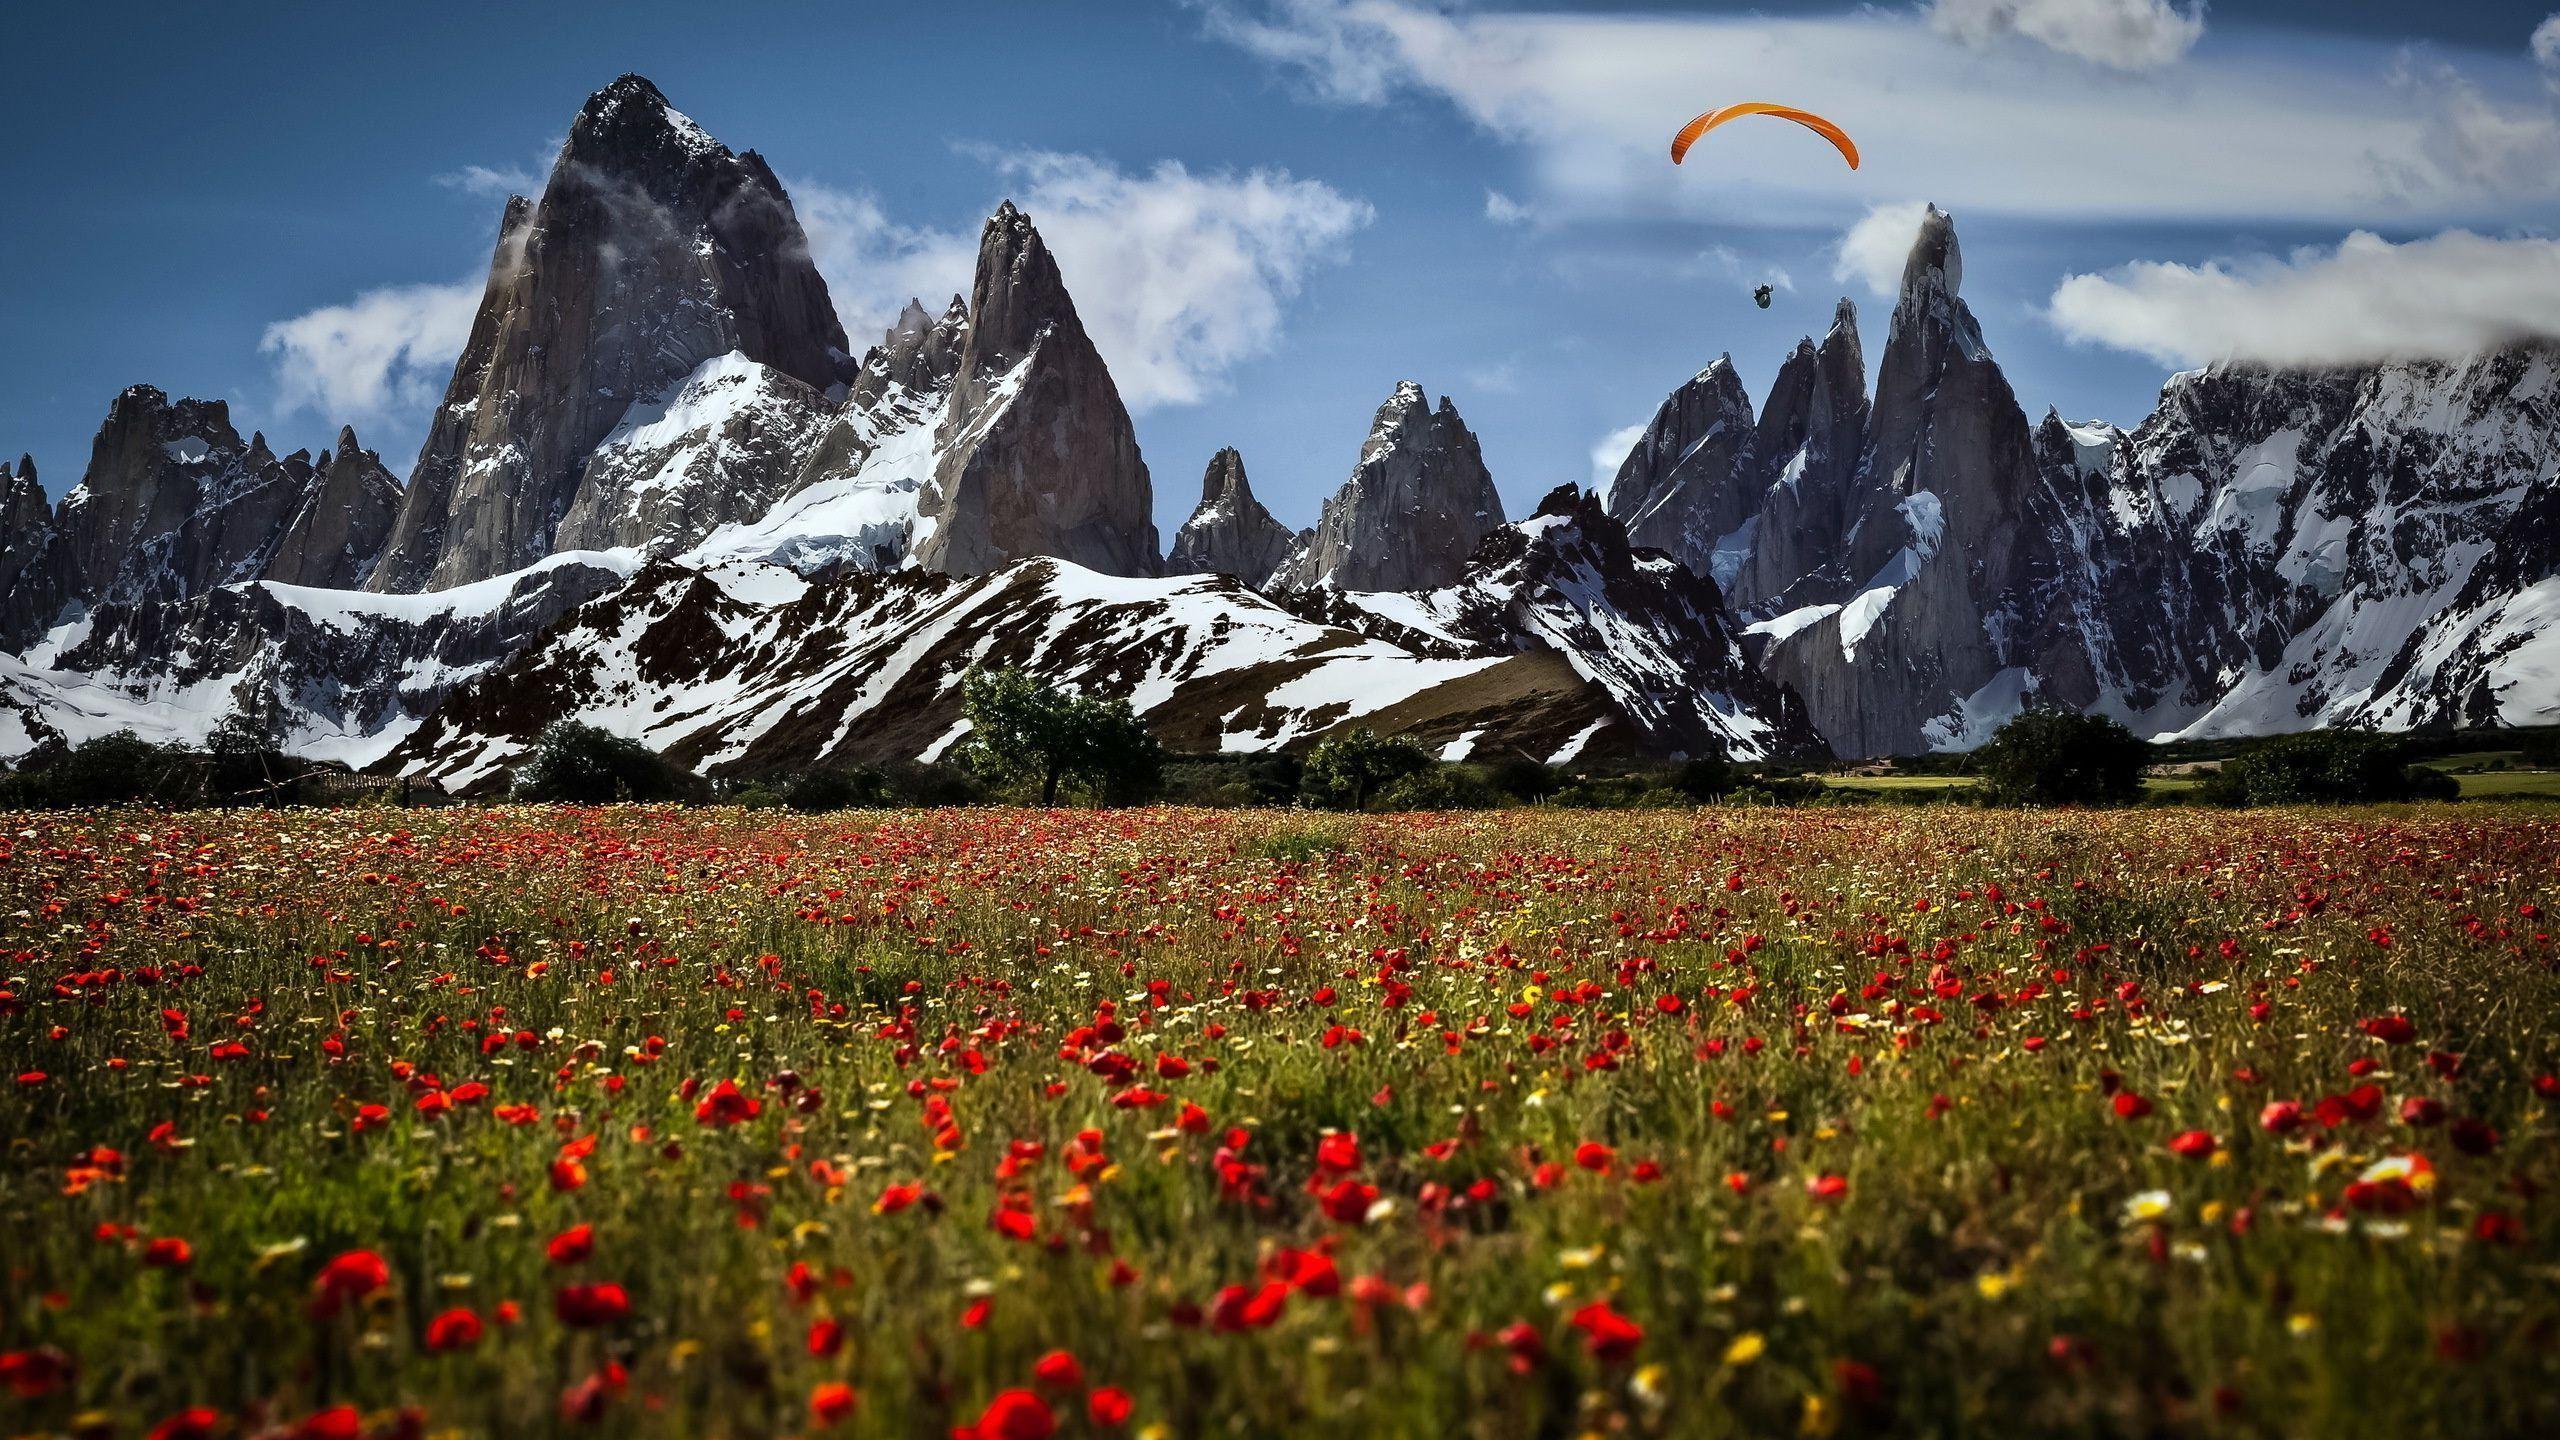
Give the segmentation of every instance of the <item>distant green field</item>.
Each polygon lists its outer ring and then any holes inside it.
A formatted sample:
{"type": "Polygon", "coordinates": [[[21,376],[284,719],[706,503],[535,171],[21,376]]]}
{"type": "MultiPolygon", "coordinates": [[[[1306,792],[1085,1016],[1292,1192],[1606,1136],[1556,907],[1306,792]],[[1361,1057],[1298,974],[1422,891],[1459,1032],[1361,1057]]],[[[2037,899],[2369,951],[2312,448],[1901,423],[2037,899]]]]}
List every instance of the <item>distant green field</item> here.
{"type": "Polygon", "coordinates": [[[2464,798],[2541,798],[2560,799],[2560,771],[2481,771],[2458,774],[2464,798]]]}
{"type": "MultiPolygon", "coordinates": [[[[2456,776],[2464,798],[2501,799],[2560,798],[2560,771],[2505,769],[2522,758],[2517,751],[2464,753],[2423,763],[2456,776]]],[[[1870,792],[1940,792],[1973,787],[1974,777],[1953,775],[1837,774],[1819,777],[1824,784],[1837,789],[1870,792]]],[[[2189,794],[2200,788],[2205,778],[2197,774],[2147,776],[2145,789],[2154,796],[2169,797],[2189,794]]]]}
{"type": "Polygon", "coordinates": [[[1973,777],[1949,775],[1827,775],[1819,777],[1824,784],[1839,789],[1881,791],[1948,790],[1971,787],[1974,783],[1973,777]]]}

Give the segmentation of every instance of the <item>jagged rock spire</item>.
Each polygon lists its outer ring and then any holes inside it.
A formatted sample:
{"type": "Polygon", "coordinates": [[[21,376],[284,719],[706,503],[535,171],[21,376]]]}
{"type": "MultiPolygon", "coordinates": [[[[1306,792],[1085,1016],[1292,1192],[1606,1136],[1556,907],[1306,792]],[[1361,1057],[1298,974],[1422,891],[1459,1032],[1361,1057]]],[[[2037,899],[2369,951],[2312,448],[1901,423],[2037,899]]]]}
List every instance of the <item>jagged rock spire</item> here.
{"type": "Polygon", "coordinates": [[[819,391],[851,377],[845,337],[784,189],[755,152],[733,153],[678,110],[647,80],[627,74],[590,97],[578,113],[538,203],[512,197],[506,208],[480,311],[406,493],[389,550],[370,583],[377,590],[443,588],[519,568],[548,553],[592,451],[635,405],[655,403],[702,366],[732,351],[819,391]]]}
{"type": "Polygon", "coordinates": [[[1423,590],[1455,583],[1478,542],[1505,523],[1502,501],[1484,464],[1479,443],[1446,396],[1435,412],[1420,384],[1403,380],[1379,409],[1351,477],[1324,506],[1319,523],[1272,582],[1288,589],[1322,586],[1358,591],[1423,590]]]}
{"type": "Polygon", "coordinates": [[[1194,512],[1177,533],[1167,568],[1173,574],[1208,573],[1226,574],[1257,588],[1267,583],[1297,544],[1298,536],[1272,516],[1252,493],[1239,451],[1226,447],[1213,456],[1204,473],[1202,499],[1194,512]]]}
{"type": "Polygon", "coordinates": [[[1608,491],[1607,505],[1638,543],[1669,551],[1699,574],[1710,574],[1719,545],[1738,534],[1757,508],[1760,493],[1753,405],[1729,354],[1723,355],[1667,397],[1619,469],[1608,491]]]}
{"type": "Polygon", "coordinates": [[[1051,556],[1114,575],[1153,575],[1162,567],[1152,515],[1151,482],[1130,420],[1106,365],[1083,328],[1054,258],[1028,216],[1006,200],[984,226],[955,386],[937,438],[942,452],[924,508],[915,558],[924,568],[954,574],[981,574],[1033,557],[1051,556]]]}

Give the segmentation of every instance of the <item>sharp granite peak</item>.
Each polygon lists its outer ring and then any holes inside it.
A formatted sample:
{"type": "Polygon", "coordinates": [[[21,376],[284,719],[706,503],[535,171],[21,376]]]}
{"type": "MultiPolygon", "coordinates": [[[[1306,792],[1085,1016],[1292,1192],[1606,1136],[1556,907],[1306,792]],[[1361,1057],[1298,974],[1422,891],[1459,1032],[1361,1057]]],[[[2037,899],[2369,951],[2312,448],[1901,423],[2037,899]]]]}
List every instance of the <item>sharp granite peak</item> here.
{"type": "Polygon", "coordinates": [[[967,332],[948,409],[936,437],[940,455],[919,528],[914,558],[926,569],[961,575],[985,574],[1029,557],[1051,556],[1116,576],[1149,576],[1161,570],[1151,483],[1130,418],[1102,358],[1082,325],[1054,258],[1027,215],[1006,200],[982,231],[967,332]]]}
{"type": "Polygon", "coordinates": [[[370,583],[378,592],[451,588],[518,569],[550,554],[564,518],[610,505],[598,492],[625,480],[610,468],[589,483],[589,459],[638,404],[665,405],[729,357],[771,373],[745,383],[823,391],[851,376],[845,337],[784,189],[755,152],[732,153],[639,76],[626,75],[589,98],[572,125],[539,201],[509,200],[484,294],[464,351],[413,473],[390,544],[370,583]]]}
{"type": "Polygon", "coordinates": [[[1504,507],[1482,456],[1479,443],[1445,395],[1435,411],[1422,385],[1402,380],[1379,409],[1349,480],[1323,507],[1319,521],[1270,581],[1279,588],[1325,587],[1361,591],[1424,591],[1455,583],[1478,543],[1505,523],[1504,507]]]}
{"type": "Polygon", "coordinates": [[[1266,585],[1302,539],[1273,516],[1252,493],[1240,452],[1226,447],[1211,458],[1203,477],[1203,494],[1198,506],[1177,532],[1167,566],[1170,574],[1216,573],[1231,576],[1257,588],[1266,585]]]}
{"type": "Polygon", "coordinates": [[[1932,207],[1916,231],[1871,394],[1856,308],[1785,355],[1758,404],[1729,354],[1672,390],[1600,495],[1565,486],[1511,524],[1477,439],[1451,402],[1405,380],[1380,404],[1349,475],[1310,529],[1294,532],[1256,499],[1237,451],[1210,459],[1198,506],[1161,555],[1138,433],[1034,218],[1007,201],[985,223],[970,289],[937,311],[915,300],[855,358],[786,193],[755,151],[731,151],[635,75],[587,98],[540,196],[505,203],[482,303],[405,490],[349,429],[316,455],[237,433],[226,406],[135,385],[114,399],[78,486],[50,505],[29,460],[0,478],[0,757],[14,758],[121,729],[188,743],[243,718],[293,752],[494,788],[544,724],[573,716],[646,740],[712,773],[945,754],[962,733],[959,681],[971,664],[1021,664],[1048,682],[1126,694],[1169,744],[1220,752],[1302,747],[1354,723],[1418,737],[1449,758],[1872,755],[1970,747],[2028,704],[2105,712],[2150,735],[2253,733],[2315,726],[2560,722],[2560,349],[2528,344],[2465,359],[2300,373],[2226,364],[2174,378],[2137,429],[2027,418],[1967,301],[1954,219],[1932,207]]]}

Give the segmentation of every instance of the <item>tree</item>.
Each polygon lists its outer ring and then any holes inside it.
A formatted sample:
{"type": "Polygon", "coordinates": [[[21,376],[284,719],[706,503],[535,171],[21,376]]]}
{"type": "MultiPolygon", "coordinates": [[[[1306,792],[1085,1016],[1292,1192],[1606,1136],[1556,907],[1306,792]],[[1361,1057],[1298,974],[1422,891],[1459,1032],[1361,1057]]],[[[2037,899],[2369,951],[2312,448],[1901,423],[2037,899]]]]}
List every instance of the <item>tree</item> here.
{"type": "Polygon", "coordinates": [[[656,801],[682,798],[689,777],[639,741],[620,737],[595,726],[563,719],[545,728],[532,757],[516,774],[515,793],[521,799],[576,804],[600,804],[621,801],[656,801]]]}
{"type": "Polygon", "coordinates": [[[2151,747],[2114,719],[2057,710],[2027,710],[2004,724],[1974,756],[1985,796],[1994,803],[2008,805],[2104,805],[2128,803],[2141,797],[2143,773],[2151,758],[2151,747]]]}
{"type": "Polygon", "coordinates": [[[273,800],[280,783],[290,777],[291,763],[270,741],[268,729],[244,711],[235,713],[216,725],[207,738],[206,786],[212,799],[223,805],[242,800],[273,800]]]}
{"type": "Polygon", "coordinates": [[[160,798],[171,782],[178,759],[170,750],[142,739],[129,729],[92,738],[53,758],[33,780],[46,803],[69,807],[103,806],[160,798]]]}
{"type": "Polygon", "coordinates": [[[782,803],[794,811],[812,813],[855,808],[876,808],[890,804],[889,787],[881,773],[865,766],[850,770],[830,769],[811,770],[791,778],[781,792],[782,803]]]}
{"type": "Polygon", "coordinates": [[[1550,798],[1563,788],[1564,781],[1555,768],[1525,755],[1514,755],[1496,763],[1488,779],[1495,790],[1529,804],[1535,804],[1550,798]]]}
{"type": "Polygon", "coordinates": [[[1434,762],[1416,743],[1404,738],[1382,738],[1364,726],[1320,743],[1308,755],[1302,780],[1302,793],[1309,803],[1329,808],[1363,810],[1385,785],[1428,769],[1434,762]]]}
{"type": "Polygon", "coordinates": [[[1090,786],[1105,803],[1129,803],[1146,798],[1161,778],[1163,752],[1124,697],[1105,701],[1037,681],[1025,671],[1011,668],[991,672],[973,668],[963,677],[964,706],[972,737],[964,752],[971,769],[996,782],[1036,785],[1041,806],[1055,806],[1061,785],[1071,781],[1090,786]]]}
{"type": "Polygon", "coordinates": [[[1739,787],[1741,777],[1727,758],[1722,753],[1693,758],[1681,765],[1674,788],[1694,803],[1705,804],[1722,799],[1739,787]]]}
{"type": "Polygon", "coordinates": [[[2211,803],[2230,805],[2356,804],[2458,798],[2459,782],[2439,770],[2409,764],[2403,742],[2376,735],[2331,731],[2282,736],[2259,743],[2229,760],[2207,781],[2202,794],[2211,803]]]}

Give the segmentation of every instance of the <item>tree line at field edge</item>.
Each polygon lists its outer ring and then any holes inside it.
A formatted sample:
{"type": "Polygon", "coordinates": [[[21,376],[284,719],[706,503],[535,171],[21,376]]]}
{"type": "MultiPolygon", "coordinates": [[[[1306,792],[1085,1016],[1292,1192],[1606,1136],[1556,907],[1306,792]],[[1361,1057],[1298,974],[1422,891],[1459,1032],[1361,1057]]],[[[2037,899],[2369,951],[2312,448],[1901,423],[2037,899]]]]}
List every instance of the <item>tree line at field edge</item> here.
{"type": "MultiPolygon", "coordinates": [[[[861,808],[922,808],[957,804],[1289,806],[1348,811],[1465,810],[1527,804],[1596,809],[1668,808],[1716,803],[1745,805],[1968,804],[2035,807],[2186,803],[2232,806],[2381,803],[2458,798],[2459,782],[2418,760],[2442,752],[2441,738],[2322,730],[2227,744],[2182,794],[2163,795],[2145,780],[2178,750],[2146,742],[2110,718],[2040,708],[2021,712],[1972,753],[1894,761],[1896,775],[1949,778],[1945,785],[1868,789],[1830,784],[1794,765],[1733,763],[1714,755],[1667,765],[1559,766],[1519,753],[1483,761],[1444,761],[1411,739],[1356,727],[1326,737],[1303,754],[1183,755],[1166,752],[1124,698],[1102,699],[1045,683],[1018,669],[972,669],[962,678],[966,739],[938,759],[706,780],[633,739],[573,719],[552,723],[513,773],[512,798],[561,803],[722,803],[814,813],[861,808]]],[[[126,732],[41,749],[0,779],[0,806],[24,808],[146,803],[169,805],[402,802],[424,797],[408,783],[285,756],[264,727],[234,716],[199,749],[154,744],[126,732]]],[[[2546,748],[2560,762],[2560,737],[2528,736],[2516,743],[2529,760],[2546,748]]]]}

